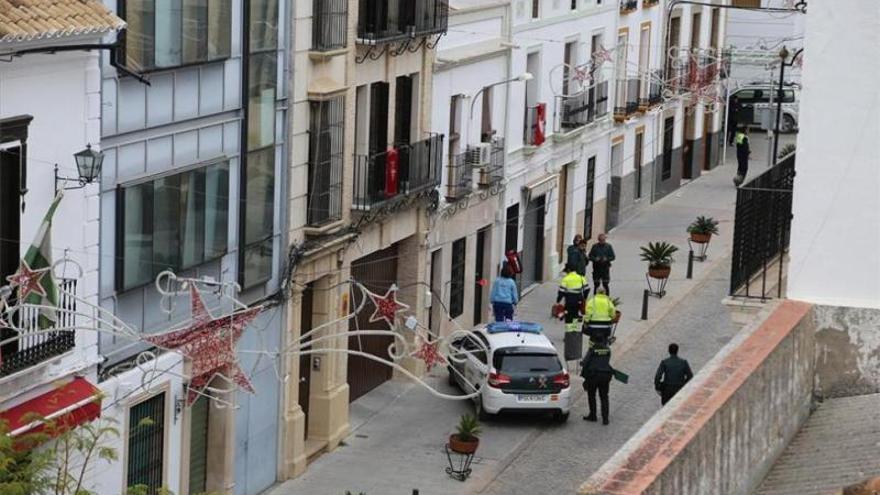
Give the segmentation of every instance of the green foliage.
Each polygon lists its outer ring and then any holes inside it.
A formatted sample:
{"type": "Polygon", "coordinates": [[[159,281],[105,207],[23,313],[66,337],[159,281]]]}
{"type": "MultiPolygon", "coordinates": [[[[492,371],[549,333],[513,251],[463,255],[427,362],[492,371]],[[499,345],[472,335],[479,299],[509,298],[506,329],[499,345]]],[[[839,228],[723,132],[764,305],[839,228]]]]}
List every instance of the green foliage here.
{"type": "Polygon", "coordinates": [[[460,440],[467,442],[476,440],[478,435],[481,433],[481,427],[476,417],[470,414],[463,414],[456,428],[456,432],[460,440]]]}
{"type": "Polygon", "coordinates": [[[687,232],[693,234],[719,234],[718,225],[718,221],[711,217],[699,216],[687,227],[687,232]]]}
{"type": "Polygon", "coordinates": [[[782,147],[779,151],[777,155],[777,159],[782,159],[792,153],[796,152],[796,144],[790,143],[782,147]]]}
{"type": "Polygon", "coordinates": [[[612,299],[612,304],[616,307],[618,307],[622,305],[623,304],[620,298],[619,297],[615,297],[613,298],[612,299]]]}
{"type": "Polygon", "coordinates": [[[642,261],[648,262],[650,267],[669,267],[674,261],[673,254],[678,251],[678,247],[664,241],[649,242],[647,246],[642,246],[640,257],[642,261]]]}

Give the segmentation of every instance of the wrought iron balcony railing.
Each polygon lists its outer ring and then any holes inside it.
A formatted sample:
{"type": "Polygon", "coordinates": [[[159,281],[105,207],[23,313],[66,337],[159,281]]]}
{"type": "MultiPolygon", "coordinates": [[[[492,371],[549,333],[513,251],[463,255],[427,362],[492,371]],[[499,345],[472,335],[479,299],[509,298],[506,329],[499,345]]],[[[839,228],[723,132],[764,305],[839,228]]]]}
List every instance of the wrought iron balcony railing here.
{"type": "Polygon", "coordinates": [[[440,183],[443,142],[445,136],[436,134],[423,141],[391,148],[386,151],[367,156],[356,154],[354,162],[353,197],[352,210],[368,211],[389,202],[423,193],[437,187],[440,183]]]}
{"type": "Polygon", "coordinates": [[[448,0],[360,0],[359,7],[358,32],[358,44],[374,44],[398,41],[405,39],[444,33],[448,30],[448,0]]]}
{"type": "Polygon", "coordinates": [[[76,279],[62,279],[58,281],[60,287],[59,296],[59,307],[63,311],[57,311],[55,327],[60,330],[40,327],[40,312],[38,308],[26,307],[19,309],[13,317],[17,320],[16,327],[21,328],[21,334],[10,328],[0,328],[0,342],[9,341],[0,347],[2,358],[0,365],[0,377],[9,376],[68,352],[75,347],[74,315],[76,308],[75,296],[77,283],[76,279]]]}
{"type": "Polygon", "coordinates": [[[608,81],[602,81],[575,95],[557,97],[556,105],[558,116],[556,130],[560,132],[567,132],[585,126],[607,115],[608,81]]]}
{"type": "Polygon", "coordinates": [[[466,159],[478,172],[478,185],[482,187],[490,187],[503,180],[504,176],[505,152],[505,138],[495,137],[489,142],[469,147],[466,155],[466,159]]]}
{"type": "Polygon", "coordinates": [[[528,146],[541,146],[546,139],[546,103],[539,103],[535,105],[526,107],[524,129],[524,143],[528,146]]]}
{"type": "Polygon", "coordinates": [[[645,110],[654,105],[659,104],[662,100],[663,81],[660,78],[661,71],[653,71],[650,75],[642,77],[640,81],[639,98],[639,110],[645,110]]]}
{"type": "Polygon", "coordinates": [[[340,220],[342,216],[342,190],[343,180],[342,175],[343,161],[341,155],[331,155],[327,161],[317,163],[313,160],[309,164],[309,172],[307,194],[307,222],[310,227],[319,227],[340,220]]]}
{"type": "Polygon", "coordinates": [[[639,88],[640,80],[637,78],[621,79],[616,81],[616,98],[614,112],[614,116],[616,120],[621,120],[638,111],[639,107],[639,88]]]}
{"type": "Polygon", "coordinates": [[[627,14],[636,11],[638,8],[638,0],[620,0],[619,8],[621,14],[627,14]]]}
{"type": "Polygon", "coordinates": [[[471,153],[470,150],[454,156],[450,158],[450,162],[448,166],[448,176],[446,198],[451,201],[461,199],[470,194],[473,189],[473,173],[474,165],[473,161],[468,159],[471,153]]]}

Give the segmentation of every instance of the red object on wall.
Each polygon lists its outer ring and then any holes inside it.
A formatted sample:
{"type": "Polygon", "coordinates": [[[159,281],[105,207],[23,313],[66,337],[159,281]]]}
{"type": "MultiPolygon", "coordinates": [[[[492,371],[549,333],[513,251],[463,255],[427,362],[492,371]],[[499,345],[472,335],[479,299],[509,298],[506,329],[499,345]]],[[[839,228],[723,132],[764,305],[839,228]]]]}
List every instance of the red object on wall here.
{"type": "Polygon", "coordinates": [[[518,257],[516,252],[510,249],[505,255],[508,265],[513,271],[513,272],[517,274],[522,273],[522,268],[518,257]]]}
{"type": "Polygon", "coordinates": [[[386,152],[385,183],[384,193],[386,198],[392,197],[398,194],[399,162],[399,151],[393,147],[386,152]]]}
{"type": "MultiPolygon", "coordinates": [[[[43,433],[54,437],[69,429],[98,418],[101,412],[101,398],[100,391],[84,378],[76,377],[72,381],[53,390],[0,413],[0,420],[7,422],[9,435],[15,437],[27,434],[43,433]]],[[[24,441],[21,446],[16,442],[16,448],[30,447],[24,441]]]]}
{"type": "Polygon", "coordinates": [[[534,146],[541,146],[545,141],[546,110],[546,103],[539,103],[536,108],[536,120],[534,140],[534,146]]]}

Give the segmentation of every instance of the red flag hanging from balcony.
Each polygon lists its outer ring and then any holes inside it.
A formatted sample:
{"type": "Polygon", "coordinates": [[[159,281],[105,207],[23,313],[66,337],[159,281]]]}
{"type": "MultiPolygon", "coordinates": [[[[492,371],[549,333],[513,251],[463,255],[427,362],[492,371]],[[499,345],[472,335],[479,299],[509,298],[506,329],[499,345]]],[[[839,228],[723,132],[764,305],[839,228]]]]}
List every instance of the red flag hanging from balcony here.
{"type": "Polygon", "coordinates": [[[539,103],[536,108],[536,119],[534,135],[534,146],[541,146],[545,141],[546,106],[546,103],[539,103]]]}
{"type": "Polygon", "coordinates": [[[399,162],[399,152],[397,148],[391,147],[386,154],[385,179],[385,186],[384,193],[386,198],[392,197],[398,194],[399,162]]]}

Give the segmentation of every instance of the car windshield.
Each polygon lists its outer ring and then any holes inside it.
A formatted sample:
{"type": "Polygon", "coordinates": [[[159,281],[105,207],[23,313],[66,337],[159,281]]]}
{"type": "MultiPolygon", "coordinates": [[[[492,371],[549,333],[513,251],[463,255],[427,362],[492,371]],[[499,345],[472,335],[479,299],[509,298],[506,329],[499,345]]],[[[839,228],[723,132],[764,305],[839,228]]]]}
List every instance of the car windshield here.
{"type": "Polygon", "coordinates": [[[501,372],[512,373],[547,372],[557,372],[562,370],[561,364],[556,354],[551,354],[544,352],[504,352],[504,350],[494,353],[493,362],[494,367],[501,372]]]}

